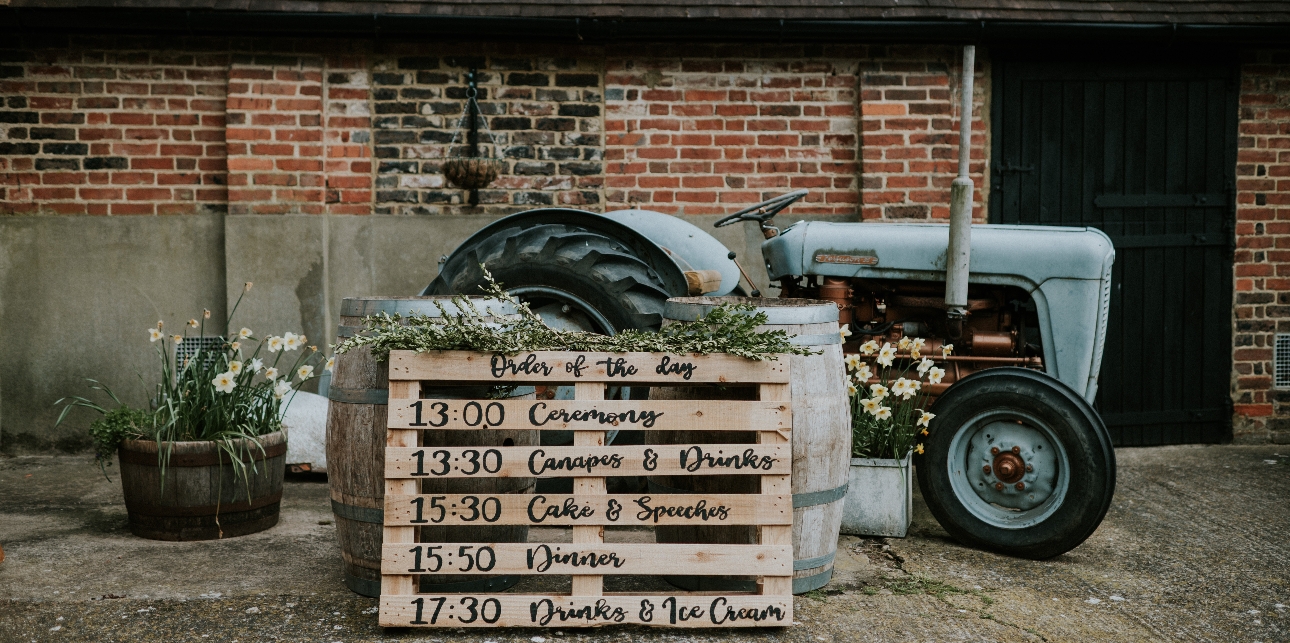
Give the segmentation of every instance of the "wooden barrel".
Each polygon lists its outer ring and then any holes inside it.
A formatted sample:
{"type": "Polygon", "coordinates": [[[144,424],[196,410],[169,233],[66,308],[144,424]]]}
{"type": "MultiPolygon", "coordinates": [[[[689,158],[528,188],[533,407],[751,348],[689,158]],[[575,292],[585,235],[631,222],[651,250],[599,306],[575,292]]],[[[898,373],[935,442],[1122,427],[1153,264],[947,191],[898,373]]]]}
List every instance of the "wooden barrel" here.
{"type": "MultiPolygon", "coordinates": [[[[388,362],[378,361],[366,350],[358,349],[337,355],[328,392],[329,402],[326,445],[330,497],[342,551],[344,577],[347,587],[364,596],[379,597],[382,534],[388,386],[388,362]]],[[[345,298],[342,303],[338,338],[349,337],[361,330],[362,317],[382,312],[406,315],[412,312],[439,317],[438,301],[451,314],[456,310],[447,297],[345,298]]],[[[419,542],[527,542],[528,526],[422,526],[419,542]]],[[[538,445],[538,431],[426,431],[422,433],[422,446],[483,446],[538,445]]],[[[491,495],[533,492],[533,478],[484,478],[423,481],[422,493],[474,493],[491,495]]],[[[422,592],[476,592],[499,591],[518,583],[519,576],[421,576],[422,592]]],[[[486,398],[488,387],[437,387],[420,391],[421,398],[486,398]]],[[[515,308],[510,304],[493,299],[470,297],[475,307],[493,317],[515,315],[515,308]]],[[[532,387],[516,389],[514,396],[532,398],[532,387]]]]}
{"type": "MultiPolygon", "coordinates": [[[[664,325],[697,319],[721,303],[750,303],[767,315],[767,323],[759,330],[783,330],[796,337],[791,340],[821,353],[808,356],[791,356],[793,427],[792,437],[793,463],[792,467],[794,572],[793,593],[799,594],[824,586],[831,578],[848,482],[851,440],[850,417],[836,304],[817,300],[726,297],[669,298],[664,310],[664,325]]],[[[652,493],[756,493],[760,489],[758,476],[658,476],[646,480],[652,493]]],[[[656,541],[670,543],[757,543],[756,527],[691,525],[656,527],[656,541]]],[[[756,387],[699,388],[655,388],[651,389],[651,399],[756,399],[756,387]]],[[[648,432],[646,440],[655,443],[755,443],[753,432],[648,432]]],[[[754,591],[755,579],[744,577],[699,577],[679,576],[666,579],[676,586],[693,591],[754,591]]]]}
{"type": "Polygon", "coordinates": [[[207,540],[251,534],[271,528],[278,522],[286,453],[286,436],[280,431],[258,437],[258,445],[250,440],[235,440],[234,450],[244,453],[245,476],[237,476],[231,457],[210,441],[184,441],[163,443],[171,452],[165,465],[164,486],[158,460],[158,442],[128,439],[117,449],[130,531],[137,536],[154,540],[185,541],[207,540]]]}

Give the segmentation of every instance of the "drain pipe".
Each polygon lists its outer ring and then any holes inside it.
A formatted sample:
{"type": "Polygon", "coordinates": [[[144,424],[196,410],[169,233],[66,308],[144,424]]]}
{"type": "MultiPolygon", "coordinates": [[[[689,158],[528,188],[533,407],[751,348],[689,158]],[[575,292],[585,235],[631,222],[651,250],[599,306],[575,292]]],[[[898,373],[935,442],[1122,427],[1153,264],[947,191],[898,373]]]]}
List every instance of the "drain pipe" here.
{"type": "Polygon", "coordinates": [[[975,45],[966,45],[963,52],[961,107],[958,177],[952,182],[950,211],[949,239],[946,260],[947,273],[945,301],[950,338],[954,340],[961,338],[967,311],[973,191],[974,187],[969,175],[975,45]]]}

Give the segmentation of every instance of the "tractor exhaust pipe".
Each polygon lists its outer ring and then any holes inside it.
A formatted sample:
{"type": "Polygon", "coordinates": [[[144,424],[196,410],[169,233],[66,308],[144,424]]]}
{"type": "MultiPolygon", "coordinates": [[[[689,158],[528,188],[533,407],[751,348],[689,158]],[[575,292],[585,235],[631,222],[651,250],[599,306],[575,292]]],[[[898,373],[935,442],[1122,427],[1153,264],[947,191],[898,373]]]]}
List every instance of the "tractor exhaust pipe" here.
{"type": "Polygon", "coordinates": [[[960,339],[967,314],[973,193],[974,185],[969,177],[975,45],[966,45],[963,51],[958,177],[952,182],[945,300],[950,339],[960,339]]]}

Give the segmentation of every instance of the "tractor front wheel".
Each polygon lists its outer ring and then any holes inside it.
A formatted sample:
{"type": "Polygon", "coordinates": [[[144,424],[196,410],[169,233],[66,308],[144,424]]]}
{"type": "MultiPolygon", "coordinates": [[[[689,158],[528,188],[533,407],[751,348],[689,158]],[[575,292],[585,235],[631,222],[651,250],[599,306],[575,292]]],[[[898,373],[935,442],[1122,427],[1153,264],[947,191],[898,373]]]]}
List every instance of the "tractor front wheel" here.
{"type": "Polygon", "coordinates": [[[1115,486],[1115,457],[1109,437],[1099,416],[1080,396],[1059,381],[1036,371],[1018,368],[998,368],[981,371],[959,381],[938,399],[932,410],[936,415],[923,442],[925,451],[915,462],[924,498],[935,517],[952,536],[963,543],[1025,558],[1042,559],[1060,555],[1083,543],[1095,530],[1108,510],[1115,486]]]}

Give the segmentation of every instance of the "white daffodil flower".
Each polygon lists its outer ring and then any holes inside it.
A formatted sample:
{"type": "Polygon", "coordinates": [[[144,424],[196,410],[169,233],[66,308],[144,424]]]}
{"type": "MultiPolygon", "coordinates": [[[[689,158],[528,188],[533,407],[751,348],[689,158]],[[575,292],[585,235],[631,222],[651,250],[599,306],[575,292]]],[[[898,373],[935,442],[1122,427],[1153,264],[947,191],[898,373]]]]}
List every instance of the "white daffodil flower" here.
{"type": "Polygon", "coordinates": [[[860,346],[861,353],[867,356],[867,355],[871,355],[875,352],[879,350],[879,346],[877,342],[873,340],[869,340],[860,346]]]}
{"type": "Polygon", "coordinates": [[[288,393],[292,391],[290,383],[287,380],[283,380],[276,383],[274,387],[273,392],[275,399],[280,400],[288,393]]]}
{"type": "Polygon", "coordinates": [[[849,328],[849,324],[845,325],[841,325],[839,329],[839,333],[842,340],[845,342],[848,337],[852,336],[852,332],[849,328]]]}
{"type": "Polygon", "coordinates": [[[212,381],[212,383],[219,392],[226,393],[230,393],[236,386],[234,379],[234,373],[230,372],[225,372],[216,376],[212,381]]]}
{"type": "Polygon", "coordinates": [[[243,339],[250,338],[253,334],[251,329],[244,327],[238,332],[238,336],[243,339]]]}
{"type": "Polygon", "coordinates": [[[856,370],[855,378],[857,382],[866,383],[872,376],[872,371],[867,363],[862,363],[860,367],[856,370]]]}
{"type": "Polygon", "coordinates": [[[330,372],[333,370],[335,363],[335,356],[331,356],[326,360],[324,369],[326,372],[330,372]]]}
{"type": "Polygon", "coordinates": [[[920,377],[924,376],[928,370],[934,366],[934,362],[929,358],[923,358],[917,365],[917,371],[920,377]]]}
{"type": "Polygon", "coordinates": [[[906,336],[902,336],[898,342],[897,345],[900,350],[904,350],[908,349],[911,344],[911,339],[906,336]]]}
{"type": "Polygon", "coordinates": [[[859,389],[852,382],[848,381],[847,384],[847,393],[848,397],[853,397],[857,394],[859,389]]]}
{"type": "Polygon", "coordinates": [[[273,336],[266,341],[266,347],[271,353],[275,353],[283,349],[284,345],[283,337],[273,336]]]}
{"type": "Polygon", "coordinates": [[[884,343],[878,354],[877,363],[885,367],[889,367],[892,365],[896,352],[896,348],[889,343],[884,343]]]}
{"type": "Polygon", "coordinates": [[[941,348],[942,356],[947,357],[951,354],[954,348],[954,344],[944,344],[941,348]]]}
{"type": "Polygon", "coordinates": [[[154,342],[162,338],[163,334],[159,329],[155,328],[149,328],[148,330],[150,342],[154,342]]]}
{"type": "Polygon", "coordinates": [[[198,328],[200,324],[199,323],[195,318],[193,319],[188,320],[187,325],[192,328],[198,328]]]}
{"type": "Polygon", "coordinates": [[[887,396],[889,392],[887,388],[881,384],[876,383],[869,386],[872,398],[876,400],[881,400],[887,396]]]}
{"type": "Polygon", "coordinates": [[[926,344],[926,340],[922,338],[913,338],[911,341],[911,350],[921,350],[926,344]]]}
{"type": "Polygon", "coordinates": [[[934,419],[935,415],[929,412],[923,411],[922,410],[920,418],[917,423],[918,426],[928,427],[931,420],[934,419]]]}
{"type": "Polygon", "coordinates": [[[861,405],[864,410],[872,416],[880,406],[880,401],[876,399],[865,399],[861,400],[861,405]]]}
{"type": "Polygon", "coordinates": [[[171,336],[172,341],[173,341],[177,344],[183,341],[183,336],[181,335],[176,334],[171,336]]]}
{"type": "Polygon", "coordinates": [[[892,415],[890,407],[883,406],[878,408],[873,414],[874,417],[879,420],[885,420],[891,418],[892,415]]]}
{"type": "Polygon", "coordinates": [[[907,380],[908,383],[905,392],[901,395],[902,399],[908,400],[918,393],[921,387],[921,383],[916,380],[907,380]]]}
{"type": "Polygon", "coordinates": [[[282,338],[284,350],[289,351],[299,348],[303,343],[301,336],[289,332],[285,332],[282,338]]]}
{"type": "Polygon", "coordinates": [[[844,357],[844,363],[848,369],[853,371],[858,369],[862,363],[860,356],[856,354],[849,354],[844,357]]]}
{"type": "Polygon", "coordinates": [[[305,365],[297,368],[297,374],[301,380],[306,380],[312,375],[314,368],[312,365],[305,365]]]}
{"type": "Polygon", "coordinates": [[[255,358],[251,360],[249,365],[253,373],[258,373],[263,367],[263,362],[259,358],[255,358]]]}
{"type": "Polygon", "coordinates": [[[891,392],[893,395],[900,396],[907,399],[907,394],[910,390],[910,381],[902,377],[897,379],[893,384],[891,388],[891,392]]]}
{"type": "Polygon", "coordinates": [[[267,380],[272,381],[277,379],[281,373],[275,367],[271,367],[266,370],[264,374],[267,380]]]}
{"type": "Polygon", "coordinates": [[[241,347],[241,342],[237,341],[235,341],[230,344],[230,348],[235,351],[239,351],[241,347]]]}
{"type": "Polygon", "coordinates": [[[235,374],[240,373],[243,366],[242,362],[238,361],[231,361],[229,364],[229,372],[235,374]]]}
{"type": "Polygon", "coordinates": [[[928,370],[927,378],[929,384],[939,384],[942,380],[945,374],[945,370],[938,367],[933,367],[928,370]]]}

